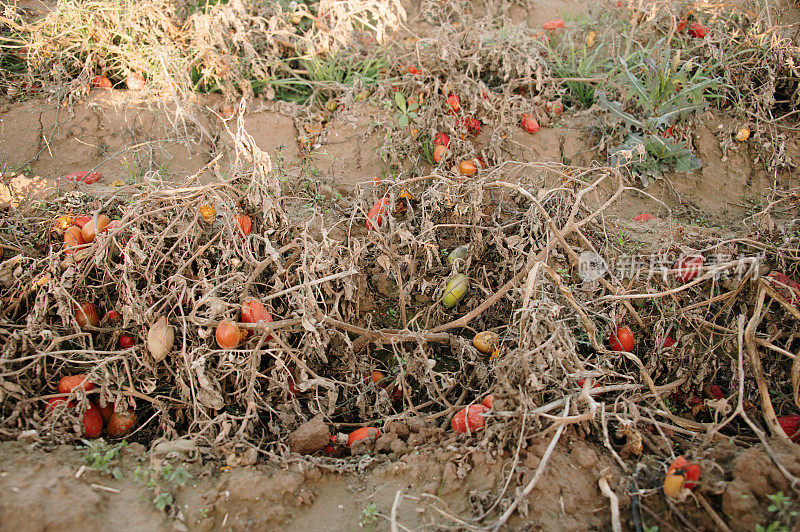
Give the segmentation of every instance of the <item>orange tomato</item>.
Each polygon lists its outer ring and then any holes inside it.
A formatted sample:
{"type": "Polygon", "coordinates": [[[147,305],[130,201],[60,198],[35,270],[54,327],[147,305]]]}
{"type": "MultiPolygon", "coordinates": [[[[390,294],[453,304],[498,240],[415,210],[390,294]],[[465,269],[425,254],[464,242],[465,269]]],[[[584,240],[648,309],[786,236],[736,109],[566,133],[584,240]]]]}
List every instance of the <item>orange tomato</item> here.
{"type": "Polygon", "coordinates": [[[233,349],[237,347],[243,338],[243,332],[246,334],[246,331],[241,331],[236,324],[227,320],[222,320],[217,326],[215,336],[218,345],[223,349],[233,349]]]}
{"type": "Polygon", "coordinates": [[[98,327],[100,321],[98,312],[94,304],[89,302],[83,302],[78,305],[75,310],[75,317],[78,324],[81,329],[85,329],[90,325],[93,327],[98,327]]]}
{"type": "Polygon", "coordinates": [[[370,438],[377,440],[381,434],[378,428],[371,427],[364,427],[357,429],[348,435],[348,447],[351,447],[355,442],[364,440],[370,438]]]}
{"type": "Polygon", "coordinates": [[[244,215],[239,215],[237,220],[238,224],[243,236],[249,235],[251,231],[252,223],[250,216],[242,214],[244,215]]]}
{"type": "Polygon", "coordinates": [[[86,391],[94,389],[97,386],[93,383],[88,381],[88,376],[84,374],[77,374],[75,375],[65,376],[60,379],[58,386],[58,393],[70,393],[79,388],[86,391]]]}
{"type": "Polygon", "coordinates": [[[64,250],[65,254],[73,254],[79,250],[85,243],[82,236],[81,231],[78,227],[72,226],[67,229],[64,234],[64,250]]]}
{"type": "Polygon", "coordinates": [[[463,160],[459,163],[458,168],[460,173],[465,176],[472,176],[477,172],[477,168],[474,162],[469,160],[463,160]]]}

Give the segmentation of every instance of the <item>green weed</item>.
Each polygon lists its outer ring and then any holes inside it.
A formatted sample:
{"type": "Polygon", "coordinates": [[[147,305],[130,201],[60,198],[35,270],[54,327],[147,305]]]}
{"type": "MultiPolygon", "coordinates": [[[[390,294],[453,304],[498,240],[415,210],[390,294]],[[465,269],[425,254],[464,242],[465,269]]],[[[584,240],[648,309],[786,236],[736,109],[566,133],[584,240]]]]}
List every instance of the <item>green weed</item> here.
{"type": "Polygon", "coordinates": [[[773,514],[773,522],[769,524],[765,527],[759,524],[755,525],[755,532],[787,532],[792,529],[793,524],[798,516],[798,512],[792,509],[793,504],[790,498],[779,491],[779,492],[767,496],[771,502],[767,509],[768,513],[773,514]]]}
{"type": "Polygon", "coordinates": [[[119,467],[115,465],[116,459],[120,451],[127,446],[127,441],[123,441],[114,445],[110,445],[102,440],[80,440],[85,444],[81,449],[86,451],[83,458],[86,465],[90,468],[100,472],[112,475],[115,479],[121,479],[123,475],[119,467]]]}
{"type": "MultiPolygon", "coordinates": [[[[549,55],[552,62],[552,67],[554,75],[559,78],[588,79],[604,74],[610,70],[609,60],[602,55],[603,46],[599,45],[593,48],[588,48],[585,44],[577,45],[569,40],[557,47],[549,49],[549,55]]],[[[561,83],[568,90],[564,98],[567,105],[582,108],[590,108],[595,102],[595,87],[592,82],[567,80],[561,83]]]]}
{"type": "Polygon", "coordinates": [[[675,140],[672,128],[681,120],[705,107],[709,99],[715,97],[713,90],[719,85],[719,79],[710,77],[708,69],[689,61],[681,60],[681,51],[673,51],[667,46],[659,46],[656,51],[645,51],[633,55],[627,60],[617,58],[620,71],[619,81],[623,88],[620,101],[610,101],[604,92],[597,92],[598,101],[620,122],[626,127],[627,132],[622,143],[608,150],[613,164],[622,165],[639,146],[643,147],[644,157],[631,159],[631,168],[641,174],[643,186],[649,185],[649,177],[661,177],[663,170],[672,169],[679,172],[690,172],[700,168],[701,164],[688,147],[675,140]]]}

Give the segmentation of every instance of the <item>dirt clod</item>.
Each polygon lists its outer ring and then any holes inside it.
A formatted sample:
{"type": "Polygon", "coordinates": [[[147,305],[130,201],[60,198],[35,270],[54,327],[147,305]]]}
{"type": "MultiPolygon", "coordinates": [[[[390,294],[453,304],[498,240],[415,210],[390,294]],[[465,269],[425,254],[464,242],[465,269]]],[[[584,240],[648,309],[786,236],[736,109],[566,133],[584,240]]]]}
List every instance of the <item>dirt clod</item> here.
{"type": "Polygon", "coordinates": [[[322,450],[326,445],[330,444],[330,431],[328,426],[324,421],[324,416],[319,414],[301,425],[289,435],[289,446],[291,451],[301,454],[312,454],[322,450]]]}

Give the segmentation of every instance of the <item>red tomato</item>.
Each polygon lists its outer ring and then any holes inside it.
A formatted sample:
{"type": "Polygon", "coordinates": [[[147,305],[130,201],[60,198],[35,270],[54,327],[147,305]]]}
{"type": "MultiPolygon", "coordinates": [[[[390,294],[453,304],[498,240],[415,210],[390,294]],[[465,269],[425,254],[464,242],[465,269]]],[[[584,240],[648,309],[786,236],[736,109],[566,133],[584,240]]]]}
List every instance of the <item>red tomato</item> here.
{"type": "Polygon", "coordinates": [[[75,217],[73,221],[73,224],[80,229],[82,229],[85,224],[91,221],[92,217],[87,215],[82,215],[75,217]]]}
{"type": "Polygon", "coordinates": [[[616,351],[621,351],[632,352],[635,345],[635,338],[630,328],[626,326],[618,327],[613,331],[608,340],[611,350],[616,351]]]}
{"type": "Polygon", "coordinates": [[[95,403],[100,412],[104,422],[108,422],[115,410],[115,404],[110,402],[104,407],[98,405],[100,404],[95,403]]]}
{"type": "Polygon", "coordinates": [[[703,257],[694,255],[692,256],[681,256],[676,262],[674,268],[676,270],[675,274],[675,278],[681,282],[686,283],[696,278],[701,271],[704,263],[703,257]]]}
{"type": "MultiPolygon", "coordinates": [[[[241,316],[243,323],[257,323],[260,321],[272,322],[273,318],[261,302],[254,298],[249,298],[242,303],[241,316]]],[[[271,334],[265,339],[268,340],[272,339],[271,334]]]]}
{"type": "Polygon", "coordinates": [[[442,145],[446,148],[449,147],[450,142],[450,138],[446,133],[440,132],[435,137],[434,142],[434,146],[442,145]]]}
{"type": "Polygon", "coordinates": [[[705,38],[707,34],[706,30],[702,24],[695,22],[688,25],[689,30],[690,37],[697,38],[705,38]]]}
{"type": "Polygon", "coordinates": [[[486,418],[482,415],[489,410],[484,404],[479,404],[466,407],[455,414],[451,421],[451,426],[454,431],[460,433],[474,432],[483,429],[486,423],[486,418]]]}
{"type": "Polygon", "coordinates": [[[483,399],[481,404],[487,408],[488,409],[492,409],[493,407],[494,397],[493,399],[493,394],[489,394],[483,399]]]}
{"type": "Polygon", "coordinates": [[[115,438],[121,437],[132,429],[136,420],[136,413],[132,410],[128,410],[124,412],[113,412],[109,418],[106,430],[108,436],[115,438]]]}
{"type": "Polygon", "coordinates": [[[248,298],[242,304],[241,314],[242,316],[242,322],[247,323],[255,323],[262,321],[273,322],[272,317],[261,302],[254,298],[248,298]]]}
{"type": "Polygon", "coordinates": [[[366,227],[372,229],[379,229],[383,224],[384,219],[388,214],[390,201],[388,197],[383,197],[371,208],[367,215],[366,227]]]}
{"type": "Polygon", "coordinates": [[[96,76],[93,80],[93,87],[101,89],[111,89],[112,85],[111,81],[105,76],[96,76]]]}
{"type": "Polygon", "coordinates": [[[674,462],[670,466],[666,475],[675,474],[682,474],[685,478],[684,486],[690,490],[694,488],[701,475],[701,467],[697,464],[688,462],[683,456],[678,456],[674,462]]]}
{"type": "Polygon", "coordinates": [[[92,403],[83,415],[84,435],[85,438],[96,438],[101,435],[103,428],[103,417],[98,407],[93,404],[92,403]]]}
{"type": "Polygon", "coordinates": [[[461,109],[460,104],[460,99],[458,95],[451,94],[446,98],[445,107],[448,114],[455,114],[461,109]]]}
{"type": "Polygon", "coordinates": [[[710,393],[714,399],[721,399],[725,397],[725,395],[721,388],[717,385],[712,385],[708,388],[710,393]]]}
{"type": "Polygon", "coordinates": [[[422,73],[422,72],[414,66],[409,66],[407,70],[409,74],[418,75],[422,73]]]}
{"type": "Polygon", "coordinates": [[[67,399],[60,397],[53,398],[47,399],[47,403],[45,411],[47,415],[51,414],[59,405],[66,403],[68,408],[74,407],[77,404],[73,401],[67,402],[67,399]]]}
{"type": "Polygon", "coordinates": [[[114,322],[119,321],[121,317],[119,313],[115,310],[108,310],[105,316],[105,320],[108,321],[114,322]]]}
{"type": "Polygon", "coordinates": [[[671,336],[667,335],[666,335],[662,343],[662,347],[665,348],[669,348],[673,346],[676,342],[671,336]]]}
{"type": "Polygon", "coordinates": [[[119,346],[122,348],[129,348],[133,346],[135,342],[133,336],[123,335],[119,337],[119,346]]]}
{"type": "Polygon", "coordinates": [[[70,181],[81,182],[87,184],[92,184],[98,181],[102,178],[102,174],[98,172],[77,171],[70,174],[63,176],[63,179],[70,181]]]}
{"type": "Polygon", "coordinates": [[[537,120],[529,113],[525,113],[522,115],[521,124],[523,129],[529,133],[535,133],[539,131],[540,127],[537,120]]]}
{"type": "Polygon", "coordinates": [[[799,284],[783,273],[776,271],[771,271],[766,277],[766,279],[772,287],[772,288],[776,290],[783,300],[796,306],[800,303],[800,284],[799,284]]]}
{"type": "Polygon", "coordinates": [[[651,215],[646,213],[642,213],[637,215],[633,217],[633,221],[642,222],[650,220],[654,218],[655,217],[651,215]]]}
{"type": "Polygon", "coordinates": [[[88,376],[84,374],[78,374],[76,375],[65,376],[60,379],[58,386],[59,393],[70,393],[74,390],[79,388],[86,391],[94,389],[97,386],[93,383],[88,381],[88,376]]]}
{"type": "Polygon", "coordinates": [[[800,441],[800,415],[787,415],[778,417],[777,420],[779,424],[787,436],[794,442],[800,441]]]}
{"type": "Polygon", "coordinates": [[[684,30],[687,24],[687,22],[685,19],[680,21],[679,22],[676,27],[676,31],[679,32],[684,30]]]}
{"type": "Polygon", "coordinates": [[[351,447],[355,442],[371,438],[375,440],[379,438],[381,434],[378,428],[371,427],[364,427],[357,429],[348,435],[348,447],[351,447]]]}
{"type": "Polygon", "coordinates": [[[560,28],[564,28],[565,26],[564,21],[560,19],[556,19],[547,22],[542,25],[544,30],[554,30],[560,28]]]}
{"type": "MultiPolygon", "coordinates": [[[[588,383],[591,384],[591,388],[596,388],[600,387],[600,383],[592,380],[591,378],[588,383]]],[[[582,378],[577,381],[577,383],[581,388],[583,387],[586,380],[582,378]]]]}

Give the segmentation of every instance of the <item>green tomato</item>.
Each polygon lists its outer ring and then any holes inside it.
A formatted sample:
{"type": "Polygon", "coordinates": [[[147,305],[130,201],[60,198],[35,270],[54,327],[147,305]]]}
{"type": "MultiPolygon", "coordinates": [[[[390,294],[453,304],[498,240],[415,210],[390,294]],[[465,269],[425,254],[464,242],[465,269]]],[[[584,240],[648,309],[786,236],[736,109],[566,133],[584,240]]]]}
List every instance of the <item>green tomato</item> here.
{"type": "Polygon", "coordinates": [[[464,296],[469,287],[469,278],[463,274],[457,274],[448,281],[446,285],[442,303],[446,309],[451,309],[457,305],[464,296]]]}

